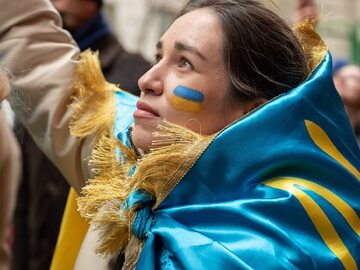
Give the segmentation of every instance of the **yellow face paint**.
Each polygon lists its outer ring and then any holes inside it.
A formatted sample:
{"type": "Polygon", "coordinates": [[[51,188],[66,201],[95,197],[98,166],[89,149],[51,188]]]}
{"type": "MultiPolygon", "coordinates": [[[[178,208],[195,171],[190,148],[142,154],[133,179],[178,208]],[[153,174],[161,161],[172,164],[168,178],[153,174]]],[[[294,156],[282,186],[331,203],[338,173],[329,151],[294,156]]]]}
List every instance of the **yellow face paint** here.
{"type": "Polygon", "coordinates": [[[196,114],[201,112],[203,108],[201,104],[204,98],[204,95],[200,92],[196,90],[192,89],[182,86],[178,86],[174,89],[173,94],[174,94],[171,99],[171,103],[174,108],[180,110],[193,113],[197,113],[196,114]]]}

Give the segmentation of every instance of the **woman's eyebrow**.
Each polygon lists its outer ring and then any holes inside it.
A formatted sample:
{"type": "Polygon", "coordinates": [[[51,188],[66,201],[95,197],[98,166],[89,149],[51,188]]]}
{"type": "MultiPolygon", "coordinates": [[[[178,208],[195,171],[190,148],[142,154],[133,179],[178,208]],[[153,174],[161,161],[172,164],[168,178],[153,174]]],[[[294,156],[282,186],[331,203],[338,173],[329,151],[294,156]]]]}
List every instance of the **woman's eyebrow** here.
{"type": "Polygon", "coordinates": [[[186,44],[182,42],[177,41],[176,43],[175,41],[175,49],[181,51],[186,51],[196,55],[205,61],[207,61],[207,59],[196,47],[186,44]]]}
{"type": "MultiPolygon", "coordinates": [[[[175,41],[175,46],[174,46],[176,50],[181,51],[187,51],[196,55],[205,61],[207,61],[207,58],[201,53],[200,52],[196,47],[186,44],[183,42],[181,42],[177,41],[176,43],[175,41]]],[[[158,41],[156,45],[156,49],[158,50],[162,49],[163,45],[163,43],[162,41],[158,41]]]]}

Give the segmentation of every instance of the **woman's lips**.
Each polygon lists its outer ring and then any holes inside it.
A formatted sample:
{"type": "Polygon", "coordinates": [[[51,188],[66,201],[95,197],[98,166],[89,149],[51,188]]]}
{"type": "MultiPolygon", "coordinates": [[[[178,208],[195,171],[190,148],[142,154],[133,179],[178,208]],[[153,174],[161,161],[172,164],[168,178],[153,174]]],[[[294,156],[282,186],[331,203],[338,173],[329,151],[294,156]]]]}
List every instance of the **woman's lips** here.
{"type": "Polygon", "coordinates": [[[134,113],[133,116],[139,118],[155,118],[159,117],[159,114],[148,104],[140,100],[136,103],[137,109],[134,113]]]}

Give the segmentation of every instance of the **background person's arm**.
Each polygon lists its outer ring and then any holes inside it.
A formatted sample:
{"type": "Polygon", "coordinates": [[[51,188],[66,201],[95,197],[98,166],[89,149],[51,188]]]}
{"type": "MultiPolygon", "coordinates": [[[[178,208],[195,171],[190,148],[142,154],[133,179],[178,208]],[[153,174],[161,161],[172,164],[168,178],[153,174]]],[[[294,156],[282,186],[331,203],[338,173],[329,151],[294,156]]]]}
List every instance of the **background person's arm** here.
{"type": "Polygon", "coordinates": [[[87,178],[88,169],[86,159],[92,146],[85,141],[80,141],[69,134],[68,124],[72,113],[66,108],[71,101],[69,94],[68,87],[73,79],[73,70],[80,52],[69,34],[61,29],[61,19],[49,1],[43,0],[0,0],[0,63],[13,74],[14,87],[11,96],[11,102],[17,116],[29,131],[38,145],[55,164],[78,193],[87,178]]]}
{"type": "Polygon", "coordinates": [[[20,150],[16,140],[10,128],[6,122],[1,110],[0,111],[0,269],[5,270],[10,269],[10,253],[9,238],[11,224],[14,212],[17,193],[17,189],[19,181],[21,165],[20,150]]]}

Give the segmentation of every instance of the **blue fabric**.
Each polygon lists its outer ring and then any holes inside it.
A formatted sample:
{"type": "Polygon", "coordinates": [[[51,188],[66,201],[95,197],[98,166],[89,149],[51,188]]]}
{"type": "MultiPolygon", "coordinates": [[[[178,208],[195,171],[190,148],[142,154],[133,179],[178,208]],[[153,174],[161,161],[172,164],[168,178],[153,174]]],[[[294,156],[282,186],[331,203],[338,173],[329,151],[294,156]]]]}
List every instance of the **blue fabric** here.
{"type": "MultiPolygon", "coordinates": [[[[134,123],[133,113],[136,109],[136,104],[138,97],[123,91],[115,91],[116,109],[116,117],[114,126],[113,130],[113,134],[121,141],[123,145],[130,148],[131,144],[129,138],[129,127],[134,123]]],[[[116,148],[116,154],[118,158],[120,163],[124,163],[125,161],[121,159],[120,149],[116,148]]],[[[129,172],[131,175],[135,169],[134,166],[134,170],[129,172]]]]}
{"type": "MultiPolygon", "coordinates": [[[[212,143],[158,208],[151,212],[152,198],[140,191],[133,193],[128,199],[128,205],[143,204],[139,209],[132,225],[132,232],[145,242],[136,269],[317,269],[357,269],[360,265],[360,199],[360,178],[358,173],[360,166],[360,153],[351,126],[340,98],[333,85],[331,71],[331,58],[329,54],[306,82],[287,93],[278,97],[225,129],[212,143]],[[320,147],[311,136],[305,121],[313,123],[321,128],[348,165],[320,147]],[[322,227],[328,220],[344,247],[331,248],[332,241],[325,241],[330,231],[319,228],[316,219],[322,227]],[[284,178],[299,179],[311,184],[296,183],[286,190],[269,184],[284,178]],[[312,206],[308,209],[304,201],[312,206]],[[341,250],[340,255],[334,250],[341,250]]],[[[136,99],[122,92],[117,95],[117,120],[113,131],[126,143],[126,131],[132,122],[132,112],[135,108],[136,99]]]]}
{"type": "Polygon", "coordinates": [[[153,216],[151,208],[155,200],[148,192],[141,190],[134,190],[128,197],[126,201],[126,209],[130,209],[137,204],[142,205],[138,208],[136,208],[136,212],[134,220],[131,229],[133,234],[135,234],[138,239],[143,240],[145,239],[145,237],[149,230],[153,220],[153,216]]]}
{"type": "Polygon", "coordinates": [[[227,128],[214,140],[191,169],[158,208],[154,210],[154,221],[148,232],[144,247],[137,265],[138,269],[345,269],[344,258],[335,254],[321,235],[312,218],[319,220],[320,216],[309,217],[313,209],[320,209],[331,223],[356,266],[360,268],[360,237],[338,209],[339,204],[325,200],[325,195],[311,188],[297,184],[287,191],[270,186],[267,181],[287,177],[302,179],[319,186],[345,203],[351,209],[344,214],[352,214],[355,227],[360,228],[359,216],[360,210],[360,183],[356,176],[318,146],[309,134],[305,120],[310,121],[320,127],[347,161],[358,171],[360,167],[360,155],[353,132],[342,103],[333,85],[331,74],[331,58],[329,54],[306,82],[284,95],[278,97],[227,128]],[[299,192],[306,202],[314,202],[315,207],[306,210],[299,198],[299,192]]]}
{"type": "Polygon", "coordinates": [[[119,91],[115,93],[116,103],[116,116],[115,123],[113,131],[113,134],[118,137],[119,140],[126,146],[130,146],[128,135],[128,129],[134,123],[133,113],[136,109],[136,104],[138,97],[123,91],[119,91]]]}
{"type": "Polygon", "coordinates": [[[84,26],[79,30],[73,33],[72,34],[72,35],[79,47],[81,51],[83,51],[91,47],[94,42],[99,39],[110,33],[110,29],[103,15],[100,12],[95,16],[84,26]]]}

